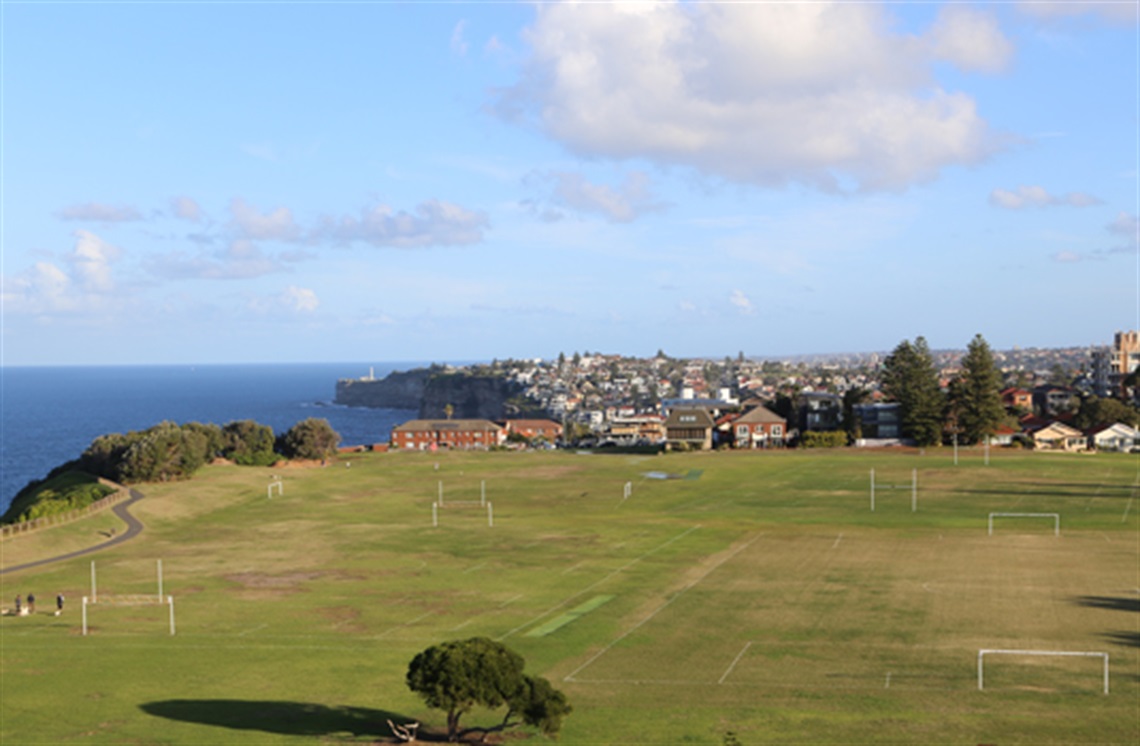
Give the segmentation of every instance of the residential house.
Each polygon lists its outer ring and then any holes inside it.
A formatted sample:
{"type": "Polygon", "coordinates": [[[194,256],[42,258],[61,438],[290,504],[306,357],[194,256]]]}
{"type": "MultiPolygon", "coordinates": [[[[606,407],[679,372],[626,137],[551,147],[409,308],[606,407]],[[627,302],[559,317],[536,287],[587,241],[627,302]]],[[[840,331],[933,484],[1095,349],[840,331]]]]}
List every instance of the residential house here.
{"type": "Polygon", "coordinates": [[[713,419],[709,412],[701,408],[675,408],[670,413],[665,423],[667,447],[676,447],[683,444],[690,448],[701,450],[706,450],[712,447],[712,435],[715,424],[713,419]]]}
{"type": "Polygon", "coordinates": [[[801,395],[801,401],[798,414],[800,431],[834,431],[840,428],[842,421],[842,400],[839,395],[828,392],[806,392],[801,395]]]}
{"type": "Polygon", "coordinates": [[[787,432],[787,424],[785,419],[764,406],[757,406],[744,413],[731,422],[735,447],[742,448],[763,448],[783,446],[787,432]]]}
{"type": "Polygon", "coordinates": [[[1046,417],[1054,417],[1064,412],[1076,410],[1075,390],[1065,386],[1043,385],[1034,388],[1032,392],[1033,404],[1037,412],[1046,417]]]}
{"type": "Polygon", "coordinates": [[[1140,442],[1140,431],[1128,425],[1121,423],[1114,423],[1093,428],[1086,431],[1088,447],[1106,451],[1114,451],[1131,452],[1140,442]]]}
{"type": "Polygon", "coordinates": [[[901,437],[901,404],[893,401],[883,403],[866,403],[854,405],[852,409],[854,415],[860,423],[861,438],[873,440],[894,440],[901,437]]]}
{"type": "Polygon", "coordinates": [[[502,444],[506,435],[506,429],[489,420],[473,419],[459,420],[412,420],[392,428],[391,447],[398,450],[434,450],[438,448],[448,448],[465,450],[484,449],[502,444]]]}
{"type": "Polygon", "coordinates": [[[1017,387],[1009,387],[1001,390],[1000,395],[1003,406],[1008,410],[1018,409],[1028,413],[1033,411],[1033,393],[1017,387]]]}
{"type": "Polygon", "coordinates": [[[540,439],[552,443],[561,439],[563,429],[561,424],[547,419],[514,419],[506,420],[503,424],[507,435],[515,434],[530,440],[540,439]]]}
{"type": "Polygon", "coordinates": [[[1050,450],[1073,451],[1086,450],[1087,442],[1085,435],[1078,430],[1062,422],[1055,421],[1041,427],[1031,430],[1028,434],[1032,440],[1036,449],[1041,450],[1050,450]]]}

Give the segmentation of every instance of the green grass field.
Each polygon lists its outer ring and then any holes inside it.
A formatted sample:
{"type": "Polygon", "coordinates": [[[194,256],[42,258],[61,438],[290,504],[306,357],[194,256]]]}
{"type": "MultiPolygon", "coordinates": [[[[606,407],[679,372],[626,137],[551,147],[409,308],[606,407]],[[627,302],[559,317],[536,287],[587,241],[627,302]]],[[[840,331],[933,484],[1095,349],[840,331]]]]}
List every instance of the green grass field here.
{"type": "MultiPolygon", "coordinates": [[[[387,717],[443,727],[444,714],[429,710],[403,685],[407,664],[423,648],[447,639],[487,635],[525,656],[528,671],[548,677],[575,705],[561,736],[562,743],[721,744],[730,731],[743,743],[1137,744],[1140,737],[1140,468],[1135,457],[995,452],[988,467],[977,452],[964,452],[958,467],[946,450],[925,453],[826,452],[716,453],[649,456],[536,453],[363,454],[320,468],[210,467],[190,482],[141,487],[148,496],[133,509],[148,528],[131,543],[78,560],[1,576],[4,605],[31,591],[42,612],[30,618],[0,617],[0,743],[221,743],[372,742],[388,738],[387,717]],[[89,607],[90,635],[80,634],[80,597],[90,594],[91,558],[96,561],[99,595],[156,593],[156,559],[164,563],[164,590],[175,597],[177,634],[171,637],[166,606],[89,607]],[[987,656],[985,691],[977,691],[979,649],[1108,652],[1111,694],[1104,696],[1101,659],[987,656]],[[1061,536],[1054,536],[1052,518],[998,518],[987,536],[990,512],[1060,513],[1061,536]],[[284,478],[284,495],[265,497],[271,473],[284,478]],[[47,613],[58,591],[69,599],[61,618],[47,613]],[[910,470],[918,469],[917,512],[911,512],[910,470]],[[445,499],[434,528],[431,509],[442,480],[445,499]],[[869,506],[869,469],[876,469],[876,511],[869,506]],[[699,479],[646,479],[651,470],[699,479]],[[483,480],[495,521],[479,503],[483,480]]],[[[106,515],[0,544],[5,568],[53,554],[52,531],[66,549],[98,540],[113,520],[106,515]]],[[[463,724],[492,724],[497,714],[475,710],[463,724]]]]}

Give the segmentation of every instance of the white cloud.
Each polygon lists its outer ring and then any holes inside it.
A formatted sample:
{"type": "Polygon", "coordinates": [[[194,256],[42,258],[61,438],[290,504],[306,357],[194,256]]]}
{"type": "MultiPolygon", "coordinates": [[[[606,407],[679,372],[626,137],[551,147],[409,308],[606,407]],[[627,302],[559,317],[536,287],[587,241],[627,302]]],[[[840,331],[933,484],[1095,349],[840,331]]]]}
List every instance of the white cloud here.
{"type": "Polygon", "coordinates": [[[123,255],[121,250],[107,243],[92,233],[80,230],[76,232],[76,242],[73,251],[67,258],[73,269],[73,278],[81,288],[92,293],[109,293],[115,288],[111,273],[111,264],[123,255]]]}
{"type": "Polygon", "coordinates": [[[541,4],[526,36],[532,52],[518,84],[502,92],[495,106],[504,117],[527,119],[577,154],[618,159],[639,158],[686,166],[733,181],[769,186],[800,182],[831,190],[852,182],[862,189],[897,189],[935,178],[945,166],[981,162],[1002,144],[977,113],[974,100],[964,94],[945,91],[932,82],[931,63],[940,56],[969,69],[992,69],[1004,63],[1006,46],[995,26],[979,13],[946,14],[927,38],[895,33],[885,7],[875,4],[668,4],[541,4]],[[962,42],[963,32],[981,29],[984,36],[972,45],[962,42]]]}
{"type": "Polygon", "coordinates": [[[445,245],[462,245],[480,242],[483,238],[483,231],[488,225],[487,217],[483,213],[466,209],[454,204],[438,200],[428,200],[417,206],[412,215],[404,211],[395,212],[383,205],[364,210],[359,217],[343,216],[337,219],[325,217],[310,236],[317,240],[332,240],[345,243],[362,242],[377,246],[412,248],[445,245]]]}
{"type": "Polygon", "coordinates": [[[1053,255],[1054,260],[1061,263],[1075,263],[1081,261],[1082,259],[1081,255],[1075,252],[1069,251],[1060,251],[1053,255]]]}
{"type": "Polygon", "coordinates": [[[279,297],[283,305],[295,312],[300,313],[311,313],[316,311],[320,304],[320,302],[315,292],[311,289],[294,286],[288,286],[279,297]]]}
{"type": "Polygon", "coordinates": [[[995,189],[991,192],[989,200],[992,205],[1006,209],[1022,209],[1028,207],[1068,206],[1077,207],[1084,207],[1102,204],[1101,200],[1094,196],[1079,192],[1071,192],[1064,195],[1052,195],[1043,187],[1035,185],[1023,185],[1012,191],[1001,189],[995,189]]]}
{"type": "Polygon", "coordinates": [[[754,308],[751,301],[742,290],[735,289],[729,297],[729,303],[733,306],[743,315],[750,315],[754,313],[754,308]]]}
{"type": "Polygon", "coordinates": [[[947,5],[942,7],[928,37],[932,53],[935,57],[948,61],[965,70],[975,70],[985,72],[1000,72],[1006,68],[1013,54],[1013,46],[1002,34],[994,16],[963,5],[947,5]]]}
{"type": "Polygon", "coordinates": [[[285,288],[282,292],[266,296],[257,296],[250,298],[247,302],[247,309],[259,315],[277,315],[283,313],[298,315],[304,315],[313,314],[320,305],[319,299],[312,289],[298,287],[292,285],[285,288]]]}
{"type": "Polygon", "coordinates": [[[68,221],[113,222],[125,222],[142,220],[142,216],[136,208],[127,206],[113,206],[100,203],[87,203],[65,207],[56,214],[60,219],[68,221]]]}
{"type": "Polygon", "coordinates": [[[468,49],[468,44],[464,38],[464,33],[466,24],[466,20],[459,20],[453,29],[450,41],[450,49],[453,54],[461,57],[466,56],[468,49]]]}
{"type": "Polygon", "coordinates": [[[302,232],[295,222],[289,209],[282,207],[264,215],[238,197],[231,201],[230,210],[233,217],[232,226],[238,237],[256,240],[269,240],[290,241],[299,240],[302,232]]]}
{"type": "Polygon", "coordinates": [[[50,262],[38,262],[25,272],[12,278],[5,277],[0,291],[5,310],[14,313],[45,314],[78,313],[95,313],[120,304],[111,265],[122,256],[122,251],[87,231],[76,231],[74,249],[64,257],[64,269],[50,262]]]}
{"type": "Polygon", "coordinates": [[[555,181],[553,199],[557,204],[582,212],[599,213],[612,222],[630,222],[646,212],[662,209],[662,205],[653,200],[648,177],[640,172],[631,172],[617,189],[607,185],[591,183],[582,174],[566,172],[552,172],[547,176],[555,181]]]}
{"type": "Polygon", "coordinates": [[[1018,3],[1017,7],[1022,13],[1045,20],[1087,16],[1115,24],[1134,24],[1137,20],[1137,15],[1140,8],[1135,2],[1120,2],[1116,0],[1101,2],[1094,0],[1048,0],[1040,2],[1029,1],[1018,3]]]}
{"type": "Polygon", "coordinates": [[[184,196],[180,196],[171,199],[170,202],[172,212],[175,217],[194,222],[198,222],[203,218],[203,213],[199,204],[191,198],[184,196]]]}

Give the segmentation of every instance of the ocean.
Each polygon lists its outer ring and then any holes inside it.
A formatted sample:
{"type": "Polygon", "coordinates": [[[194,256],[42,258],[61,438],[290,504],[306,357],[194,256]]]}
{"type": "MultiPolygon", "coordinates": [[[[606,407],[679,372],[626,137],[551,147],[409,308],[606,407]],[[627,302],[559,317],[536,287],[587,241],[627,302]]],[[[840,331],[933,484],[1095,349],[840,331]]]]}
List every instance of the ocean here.
{"type": "Polygon", "coordinates": [[[6,510],[14,495],[30,481],[44,477],[53,467],[79,456],[95,437],[103,434],[145,429],[164,420],[223,424],[249,418],[282,433],[304,418],[315,417],[327,419],[346,445],[386,442],[393,426],[418,415],[412,410],[352,408],[334,405],[336,380],[367,375],[371,366],[379,379],[394,370],[408,370],[424,363],[324,363],[316,364],[109,366],[75,367],[0,367],[0,513],[6,510]]]}

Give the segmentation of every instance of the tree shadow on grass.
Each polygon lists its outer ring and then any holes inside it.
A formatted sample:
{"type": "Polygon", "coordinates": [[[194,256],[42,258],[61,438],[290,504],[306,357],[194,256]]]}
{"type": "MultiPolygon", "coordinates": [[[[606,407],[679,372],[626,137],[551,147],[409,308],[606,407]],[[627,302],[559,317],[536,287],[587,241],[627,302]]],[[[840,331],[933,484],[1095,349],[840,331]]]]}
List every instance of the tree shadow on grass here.
{"type": "Polygon", "coordinates": [[[1127,632],[1114,632],[1106,633],[1101,635],[1104,639],[1115,644],[1128,647],[1140,648],[1140,632],[1129,631],[1127,632]]]}
{"type": "Polygon", "coordinates": [[[1073,598],[1073,602],[1081,606],[1114,610],[1140,612],[1140,598],[1095,596],[1081,596],[1073,598]]]}
{"type": "MultiPolygon", "coordinates": [[[[319,704],[282,701],[255,701],[224,699],[197,699],[193,700],[165,700],[141,704],[140,709],[150,715],[173,720],[239,730],[261,731],[276,734],[321,737],[362,737],[388,740],[393,735],[387,723],[389,719],[398,724],[410,723],[410,718],[390,711],[355,707],[332,707],[319,704]]],[[[426,732],[420,740],[434,740],[426,732]]]]}

